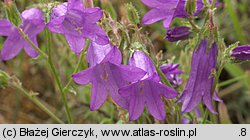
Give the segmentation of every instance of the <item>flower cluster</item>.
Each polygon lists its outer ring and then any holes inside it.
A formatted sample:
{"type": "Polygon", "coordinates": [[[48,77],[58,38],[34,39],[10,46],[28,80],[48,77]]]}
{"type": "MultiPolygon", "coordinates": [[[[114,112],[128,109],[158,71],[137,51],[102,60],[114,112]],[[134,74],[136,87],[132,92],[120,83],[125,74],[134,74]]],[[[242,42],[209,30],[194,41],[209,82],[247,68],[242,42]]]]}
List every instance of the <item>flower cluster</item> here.
{"type": "Polygon", "coordinates": [[[90,110],[95,110],[100,108],[100,107],[105,101],[109,93],[115,103],[124,108],[129,110],[130,120],[136,120],[140,116],[144,109],[145,103],[149,111],[156,119],[160,120],[164,120],[166,115],[163,102],[161,100],[161,95],[167,98],[173,98],[177,96],[177,92],[170,88],[160,83],[159,77],[152,61],[146,54],[140,51],[136,51],[130,59],[129,61],[129,65],[121,65],[122,56],[120,51],[116,46],[112,47],[111,45],[102,46],[92,43],[88,50],[87,59],[90,64],[90,68],[82,71],[72,76],[75,82],[82,85],[92,83],[92,90],[90,110]]]}

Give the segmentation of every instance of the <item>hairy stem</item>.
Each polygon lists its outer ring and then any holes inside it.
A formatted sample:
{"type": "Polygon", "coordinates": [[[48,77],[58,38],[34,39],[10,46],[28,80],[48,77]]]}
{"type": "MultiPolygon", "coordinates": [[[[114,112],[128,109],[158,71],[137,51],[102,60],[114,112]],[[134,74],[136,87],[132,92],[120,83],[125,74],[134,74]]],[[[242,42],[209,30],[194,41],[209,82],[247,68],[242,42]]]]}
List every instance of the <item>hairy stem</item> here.
{"type": "Polygon", "coordinates": [[[52,61],[52,56],[51,49],[52,45],[51,45],[52,43],[51,38],[51,34],[46,28],[46,33],[47,41],[48,45],[47,43],[48,51],[48,62],[52,71],[53,77],[55,78],[56,82],[61,94],[62,98],[62,99],[64,106],[68,121],[69,124],[73,123],[71,115],[67,101],[67,98],[64,91],[63,92],[63,87],[61,81],[57,72],[56,73],[56,69],[52,61]]]}
{"type": "Polygon", "coordinates": [[[39,47],[34,44],[33,41],[30,40],[28,36],[29,35],[26,35],[20,27],[17,27],[18,30],[24,39],[38,52],[41,56],[42,57],[45,59],[48,59],[48,57],[43,51],[39,49],[39,47]]]}
{"type": "MultiPolygon", "coordinates": [[[[77,73],[79,71],[80,67],[83,62],[85,54],[85,49],[86,51],[88,47],[90,42],[91,41],[87,40],[83,51],[81,52],[80,57],[78,61],[77,65],[74,70],[73,74],[77,73]]],[[[72,83],[73,81],[72,77],[71,76],[69,81],[63,89],[64,92],[66,92],[66,91],[72,83]]]]}
{"type": "Polygon", "coordinates": [[[53,119],[58,123],[63,124],[64,124],[64,122],[58,118],[55,114],[50,111],[46,106],[42,104],[40,100],[33,95],[28,92],[20,85],[11,83],[11,85],[10,83],[11,87],[16,89],[22,93],[22,95],[23,95],[33,102],[35,104],[42,110],[46,113],[53,119]]]}

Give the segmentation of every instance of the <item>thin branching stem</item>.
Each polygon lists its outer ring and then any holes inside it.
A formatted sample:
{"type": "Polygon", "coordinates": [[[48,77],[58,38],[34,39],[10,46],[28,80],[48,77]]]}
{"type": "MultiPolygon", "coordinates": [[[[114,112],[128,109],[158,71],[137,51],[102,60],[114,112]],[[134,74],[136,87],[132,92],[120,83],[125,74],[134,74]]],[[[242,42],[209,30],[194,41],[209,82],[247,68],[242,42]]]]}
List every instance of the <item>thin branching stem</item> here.
{"type": "Polygon", "coordinates": [[[47,41],[48,45],[47,43],[48,51],[48,62],[52,71],[52,73],[54,77],[61,94],[62,99],[64,106],[68,121],[69,124],[73,123],[73,122],[70,111],[67,101],[67,98],[65,92],[63,91],[63,87],[59,76],[54,65],[52,61],[52,55],[51,46],[52,48],[51,34],[48,30],[44,31],[46,32],[47,41]]]}
{"type": "MultiPolygon", "coordinates": [[[[83,51],[81,52],[80,57],[78,61],[77,65],[74,70],[73,74],[77,73],[79,71],[80,67],[83,62],[85,54],[86,49],[87,49],[90,43],[89,40],[87,40],[83,51]]],[[[66,91],[72,83],[73,81],[72,77],[71,76],[69,81],[63,89],[64,92],[66,92],[66,91]]]]}
{"type": "Polygon", "coordinates": [[[15,90],[21,91],[19,92],[23,94],[22,95],[26,97],[30,100],[42,110],[46,113],[53,119],[58,123],[63,124],[65,123],[61,120],[52,112],[43,104],[41,102],[37,97],[31,94],[27,91],[20,85],[16,84],[10,84],[12,88],[17,89],[15,90]]]}

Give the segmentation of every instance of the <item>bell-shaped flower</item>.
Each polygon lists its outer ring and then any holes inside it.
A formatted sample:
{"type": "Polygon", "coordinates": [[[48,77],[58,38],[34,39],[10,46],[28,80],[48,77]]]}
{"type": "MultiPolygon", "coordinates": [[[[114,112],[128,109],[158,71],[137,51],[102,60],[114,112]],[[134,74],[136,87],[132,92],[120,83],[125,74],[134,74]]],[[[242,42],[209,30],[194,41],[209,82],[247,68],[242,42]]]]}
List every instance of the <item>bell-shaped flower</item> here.
{"type": "MultiPolygon", "coordinates": [[[[169,27],[172,21],[175,17],[184,18],[186,18],[188,15],[185,9],[186,9],[186,0],[141,0],[144,4],[152,8],[149,12],[145,14],[142,20],[142,23],[145,24],[152,24],[158,21],[163,20],[164,20],[163,23],[164,27],[167,28],[169,27]]],[[[196,11],[194,15],[198,15],[202,10],[203,9],[203,5],[202,0],[197,0],[196,5],[196,11]]]]}
{"type": "MultiPolygon", "coordinates": [[[[1,52],[1,59],[5,61],[14,58],[24,47],[25,52],[31,57],[34,58],[38,56],[38,52],[25,40],[19,32],[17,28],[11,24],[8,20],[0,19],[0,36],[7,36],[7,38],[4,43],[1,52]]],[[[20,26],[20,27],[23,31],[36,46],[38,46],[37,40],[36,37],[40,32],[42,32],[45,26],[43,12],[36,8],[32,8],[22,12],[21,16],[22,22],[20,26]]]]}
{"type": "Polygon", "coordinates": [[[214,81],[214,79],[212,75],[212,71],[216,69],[216,65],[218,52],[216,43],[214,43],[210,49],[206,48],[208,47],[208,43],[207,39],[203,39],[205,40],[202,40],[199,46],[194,51],[192,57],[191,71],[189,77],[189,79],[185,88],[181,96],[176,103],[180,102],[184,102],[183,103],[181,111],[184,112],[189,112],[196,108],[199,103],[203,100],[204,103],[209,110],[213,113],[217,113],[214,108],[212,103],[212,99],[219,101],[221,101],[220,100],[217,94],[212,92],[214,81]]]}
{"type": "Polygon", "coordinates": [[[76,54],[80,54],[82,51],[85,45],[85,38],[87,38],[96,43],[100,45],[105,45],[109,43],[109,40],[106,34],[102,28],[97,25],[97,21],[101,19],[103,15],[102,9],[98,8],[84,8],[83,3],[81,0],[67,0],[69,1],[57,6],[52,9],[51,20],[47,25],[50,31],[61,34],[65,34],[64,35],[72,51],[76,54]]]}
{"type": "Polygon", "coordinates": [[[179,76],[179,75],[183,73],[183,71],[179,70],[178,71],[179,64],[165,64],[161,66],[160,65],[160,69],[166,77],[174,87],[175,87],[181,84],[182,82],[179,76]]]}
{"type": "Polygon", "coordinates": [[[176,42],[176,41],[188,39],[191,33],[190,28],[186,26],[178,26],[180,27],[171,28],[166,31],[167,36],[166,37],[167,40],[171,42],[176,42]]]}
{"type": "Polygon", "coordinates": [[[239,46],[233,49],[231,55],[235,60],[246,61],[246,60],[250,60],[250,45],[246,45],[244,46],[239,46]]]}
{"type": "Polygon", "coordinates": [[[141,115],[144,110],[144,109],[145,104],[147,108],[150,113],[155,119],[160,120],[164,120],[166,116],[166,112],[165,109],[164,104],[161,98],[163,96],[170,99],[175,97],[179,94],[176,91],[160,83],[160,79],[158,75],[154,65],[151,59],[144,53],[140,51],[135,51],[131,58],[129,60],[129,65],[137,67],[143,69],[143,70],[148,73],[142,78],[138,81],[131,84],[127,86],[120,88],[119,93],[121,95],[127,99],[128,101],[129,107],[128,105],[129,116],[130,120],[136,120],[141,115]]]}
{"type": "Polygon", "coordinates": [[[90,105],[90,109],[93,110],[100,108],[107,98],[109,93],[115,103],[124,108],[128,108],[128,104],[127,100],[120,95],[118,93],[118,89],[129,84],[130,83],[136,81],[141,78],[145,75],[144,71],[138,68],[130,66],[122,65],[121,64],[122,57],[121,53],[117,47],[113,47],[105,57],[103,58],[103,54],[105,54],[105,50],[102,54],[96,50],[102,51],[100,50],[103,50],[97,47],[102,47],[93,45],[90,51],[88,51],[88,59],[92,66],[91,67],[76,74],[72,76],[74,80],[77,84],[84,85],[90,83],[92,83],[92,89],[90,105]],[[93,57],[98,57],[102,58],[104,59],[100,62],[100,58],[95,58],[93,57]],[[95,62],[92,60],[95,60],[99,62],[95,62]],[[98,53],[98,55],[94,54],[98,53]],[[97,50],[95,49],[98,48],[97,50]]]}

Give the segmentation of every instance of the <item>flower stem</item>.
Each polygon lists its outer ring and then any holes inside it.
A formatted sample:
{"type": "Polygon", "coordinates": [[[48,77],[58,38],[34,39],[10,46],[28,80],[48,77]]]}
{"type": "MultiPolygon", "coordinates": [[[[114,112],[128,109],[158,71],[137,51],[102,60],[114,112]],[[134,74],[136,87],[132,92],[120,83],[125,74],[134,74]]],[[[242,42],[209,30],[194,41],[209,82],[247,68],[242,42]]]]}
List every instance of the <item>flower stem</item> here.
{"type": "MultiPolygon", "coordinates": [[[[83,62],[85,54],[85,49],[86,51],[88,47],[90,43],[90,42],[91,41],[87,40],[83,51],[81,52],[80,57],[78,61],[77,65],[74,70],[73,74],[77,73],[79,71],[80,67],[83,62]]],[[[73,81],[72,77],[71,76],[69,81],[63,89],[64,92],[66,92],[66,91],[72,83],[73,81]]]]}
{"type": "Polygon", "coordinates": [[[156,66],[156,69],[161,78],[162,83],[163,83],[168,86],[172,88],[174,87],[170,84],[170,83],[168,79],[167,79],[163,73],[159,68],[159,67],[156,66]]]}
{"type": "Polygon", "coordinates": [[[223,87],[238,81],[246,79],[246,76],[244,75],[242,76],[236,77],[232,79],[228,80],[218,84],[218,87],[223,87]]]}
{"type": "Polygon", "coordinates": [[[200,29],[194,22],[192,17],[191,16],[187,18],[192,27],[193,27],[194,31],[199,32],[200,30],[200,29]]]}
{"type": "Polygon", "coordinates": [[[20,27],[17,27],[17,28],[20,33],[29,44],[45,59],[49,61],[48,62],[50,66],[54,77],[55,77],[56,81],[57,84],[62,95],[62,97],[65,108],[69,124],[70,123],[72,123],[72,119],[71,116],[67,102],[67,101],[64,91],[63,93],[63,88],[58,75],[56,72],[55,66],[54,66],[52,62],[51,51],[51,35],[46,29],[46,35],[48,38],[48,50],[49,56],[47,55],[34,44],[23,31],[20,27]]]}
{"type": "Polygon", "coordinates": [[[56,73],[56,69],[52,61],[52,56],[51,49],[52,45],[51,42],[52,44],[51,37],[51,33],[46,29],[45,33],[46,33],[48,49],[48,62],[52,71],[52,73],[55,79],[61,94],[62,98],[62,99],[64,106],[68,121],[68,123],[71,123],[69,124],[73,123],[70,111],[68,106],[67,99],[67,98],[64,91],[63,92],[63,87],[61,81],[57,72],[56,73]]]}
{"type": "Polygon", "coordinates": [[[206,107],[203,119],[202,124],[206,124],[206,123],[208,116],[209,113],[207,108],[206,107]]]}
{"type": "Polygon", "coordinates": [[[18,30],[25,40],[39,53],[44,59],[48,59],[48,57],[43,51],[38,48],[40,47],[38,47],[33,43],[34,42],[30,40],[28,36],[29,35],[26,35],[20,27],[17,27],[18,30]]]}
{"type": "Polygon", "coordinates": [[[213,0],[211,6],[212,10],[215,6],[216,0],[213,0]]]}
{"type": "Polygon", "coordinates": [[[42,104],[40,100],[31,94],[26,91],[21,85],[15,84],[10,84],[11,86],[12,87],[18,90],[26,97],[39,107],[41,109],[45,112],[53,119],[58,123],[63,124],[65,123],[61,120],[54,114],[44,105],[42,104]]]}

